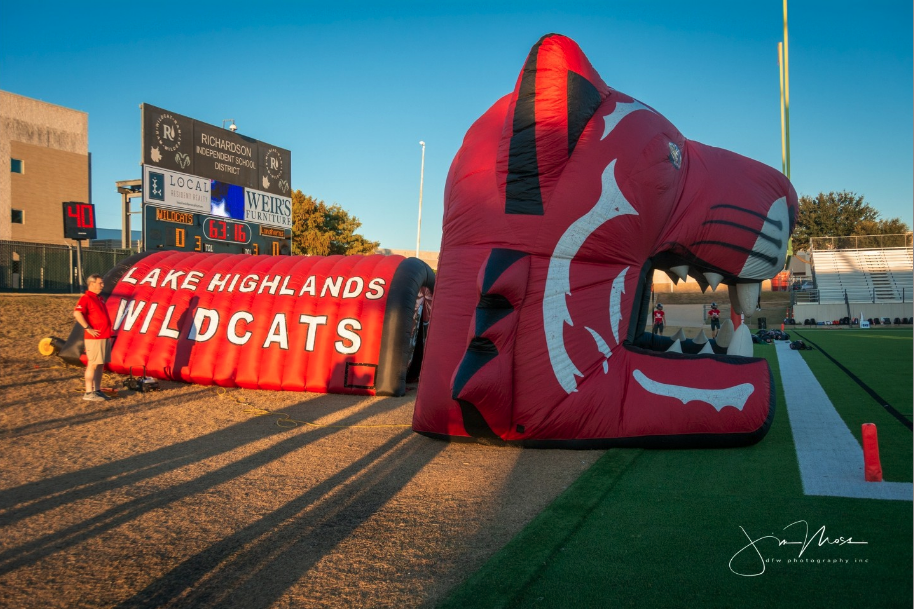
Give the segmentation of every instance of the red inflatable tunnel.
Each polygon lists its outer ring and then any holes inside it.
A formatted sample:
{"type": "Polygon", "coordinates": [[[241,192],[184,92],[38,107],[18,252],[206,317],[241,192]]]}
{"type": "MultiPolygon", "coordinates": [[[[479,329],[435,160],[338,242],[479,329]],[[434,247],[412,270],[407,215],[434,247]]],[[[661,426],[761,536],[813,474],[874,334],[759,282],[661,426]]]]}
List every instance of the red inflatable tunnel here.
{"type": "MultiPolygon", "coordinates": [[[[115,329],[110,370],[123,374],[145,370],[149,376],[198,384],[263,389],[374,395],[404,395],[408,376],[417,377],[434,287],[434,272],[421,260],[399,256],[300,256],[278,257],[157,251],[139,254],[122,262],[105,276],[104,298],[115,329]]],[[[59,355],[72,364],[84,359],[82,329],[77,324],[59,355]]]]}

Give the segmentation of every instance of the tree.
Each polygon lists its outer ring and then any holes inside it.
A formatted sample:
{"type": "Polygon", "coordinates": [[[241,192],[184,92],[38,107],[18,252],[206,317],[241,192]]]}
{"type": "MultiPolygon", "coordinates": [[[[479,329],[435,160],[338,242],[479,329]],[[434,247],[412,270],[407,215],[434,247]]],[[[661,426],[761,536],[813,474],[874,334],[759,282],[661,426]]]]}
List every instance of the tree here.
{"type": "Polygon", "coordinates": [[[897,217],[886,220],[878,220],[874,222],[867,221],[863,221],[859,223],[854,234],[861,235],[895,235],[907,233],[911,230],[906,223],[897,217]]]}
{"type": "Polygon", "coordinates": [[[303,193],[296,189],[292,194],[292,253],[299,255],[332,255],[336,254],[351,255],[374,253],[380,243],[369,241],[355,232],[361,227],[361,222],[355,217],[350,215],[338,205],[327,206],[325,203],[303,193]]]}
{"type": "Polygon", "coordinates": [[[303,194],[299,189],[292,192],[292,253],[298,255],[327,255],[329,251],[330,234],[323,229],[325,206],[311,197],[303,194]]]}
{"type": "Polygon", "coordinates": [[[865,201],[864,197],[847,191],[838,192],[820,193],[814,198],[807,196],[800,197],[797,224],[792,238],[794,250],[808,250],[810,246],[810,239],[814,237],[838,237],[858,235],[905,233],[911,230],[898,218],[883,220],[879,218],[879,212],[865,201]]]}

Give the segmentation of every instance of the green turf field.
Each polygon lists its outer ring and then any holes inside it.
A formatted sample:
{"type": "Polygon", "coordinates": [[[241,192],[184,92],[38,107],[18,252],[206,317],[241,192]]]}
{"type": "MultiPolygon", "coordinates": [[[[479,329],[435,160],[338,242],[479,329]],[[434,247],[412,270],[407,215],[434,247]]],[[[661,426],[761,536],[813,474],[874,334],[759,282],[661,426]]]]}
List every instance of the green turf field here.
{"type": "Polygon", "coordinates": [[[876,423],[879,436],[884,479],[891,481],[912,481],[912,432],[906,428],[832,360],[836,360],[910,421],[912,410],[912,329],[883,329],[801,330],[793,332],[797,337],[808,339],[818,347],[801,353],[847,425],[859,442],[861,437],[861,423],[876,423]],[[825,356],[820,350],[824,350],[832,359],[825,356]]]}
{"type": "MultiPolygon", "coordinates": [[[[804,496],[773,346],[755,345],[756,355],[768,358],[777,384],[779,409],[767,438],[754,447],[726,450],[610,450],[568,490],[445,601],[444,607],[906,607],[912,607],[912,502],[804,496]],[[830,542],[820,545],[820,536],[801,548],[819,530],[830,542]],[[749,539],[758,540],[754,551],[749,539]]],[[[851,357],[855,372],[886,398],[896,400],[902,411],[911,413],[911,334],[880,331],[863,338],[833,330],[809,335],[835,358],[851,357]],[[903,389],[885,387],[887,362],[877,363],[883,356],[902,372],[890,382],[904,383],[903,389]]],[[[911,481],[911,432],[876,403],[867,404],[846,382],[827,369],[819,352],[811,351],[806,358],[816,375],[828,375],[829,394],[845,421],[859,433],[859,419],[878,423],[883,468],[897,481],[911,481]]]]}

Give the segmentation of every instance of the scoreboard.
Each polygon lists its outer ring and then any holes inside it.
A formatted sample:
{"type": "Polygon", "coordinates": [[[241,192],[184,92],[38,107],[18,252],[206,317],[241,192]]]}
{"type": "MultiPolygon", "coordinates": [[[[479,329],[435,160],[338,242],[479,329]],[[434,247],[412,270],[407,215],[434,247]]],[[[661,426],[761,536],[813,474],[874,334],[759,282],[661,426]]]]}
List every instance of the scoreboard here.
{"type": "Polygon", "coordinates": [[[143,243],[146,250],[157,249],[259,255],[290,255],[292,219],[291,176],[291,151],[236,133],[234,129],[225,129],[147,104],[141,104],[143,185],[142,189],[143,243]]]}
{"type": "Polygon", "coordinates": [[[157,249],[219,253],[239,253],[257,255],[291,255],[291,231],[283,228],[266,226],[234,219],[159,207],[147,203],[144,207],[144,230],[147,250],[157,249]]]}

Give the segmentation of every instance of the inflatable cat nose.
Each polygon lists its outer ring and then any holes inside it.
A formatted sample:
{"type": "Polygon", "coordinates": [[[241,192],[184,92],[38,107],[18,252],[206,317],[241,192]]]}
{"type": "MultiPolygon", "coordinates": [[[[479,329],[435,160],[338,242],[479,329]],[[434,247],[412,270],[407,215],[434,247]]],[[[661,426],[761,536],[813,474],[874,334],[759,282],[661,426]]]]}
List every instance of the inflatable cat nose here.
{"type": "Polygon", "coordinates": [[[768,280],[784,268],[789,237],[796,222],[798,203],[796,192],[785,176],[765,165],[729,151],[690,141],[686,152],[688,173],[674,214],[678,219],[667,228],[663,241],[669,244],[679,263],[688,265],[694,273],[718,273],[728,283],[768,280]]]}

